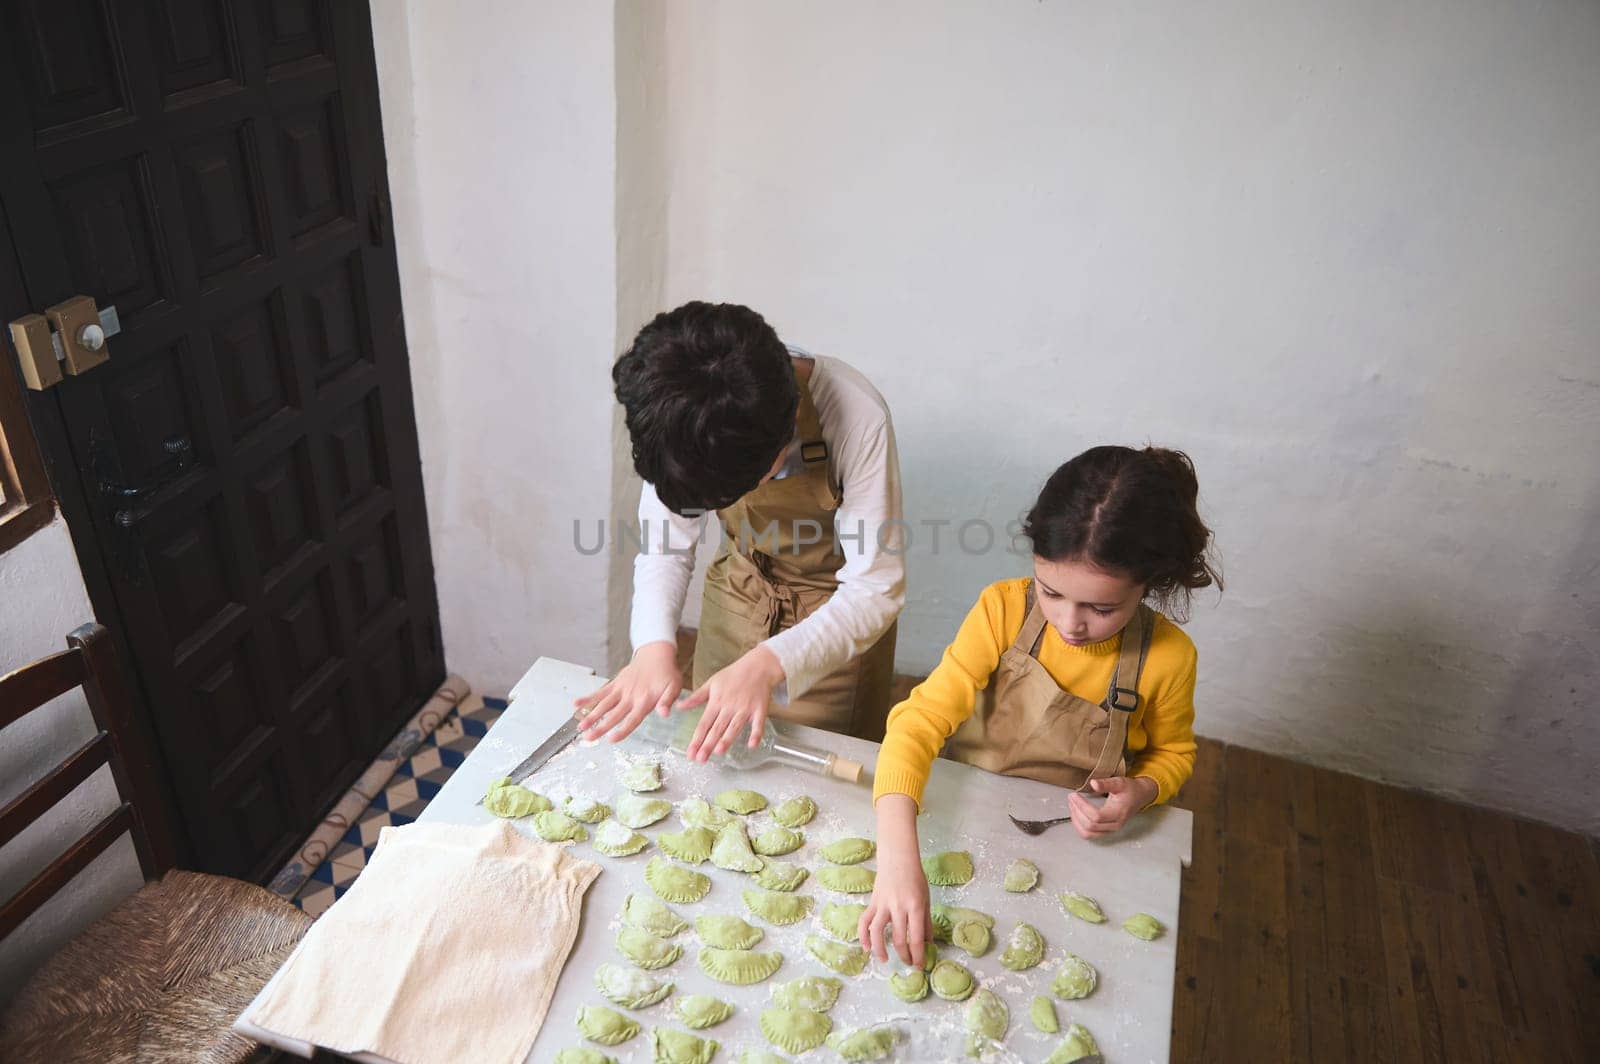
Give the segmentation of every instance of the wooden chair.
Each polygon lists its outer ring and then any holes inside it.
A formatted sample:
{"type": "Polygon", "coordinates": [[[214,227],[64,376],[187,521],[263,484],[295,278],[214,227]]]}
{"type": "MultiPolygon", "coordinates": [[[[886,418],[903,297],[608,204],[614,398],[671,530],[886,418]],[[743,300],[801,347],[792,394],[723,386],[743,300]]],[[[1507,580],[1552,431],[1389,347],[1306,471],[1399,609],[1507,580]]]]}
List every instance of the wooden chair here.
{"type": "Polygon", "coordinates": [[[231,1030],[231,1024],[303,936],[312,919],[259,886],[221,877],[173,870],[174,848],[158,792],[155,764],[132,719],[129,698],[105,629],[90,623],[67,637],[69,649],[0,677],[0,730],[61,694],[81,685],[99,733],[0,811],[0,847],[10,841],[103,765],[109,764],[123,803],[0,907],[0,939],[9,934],[125,832],[130,832],[147,885],[47,960],[0,1016],[0,1061],[247,1060],[257,1053],[257,1045],[231,1030]]]}

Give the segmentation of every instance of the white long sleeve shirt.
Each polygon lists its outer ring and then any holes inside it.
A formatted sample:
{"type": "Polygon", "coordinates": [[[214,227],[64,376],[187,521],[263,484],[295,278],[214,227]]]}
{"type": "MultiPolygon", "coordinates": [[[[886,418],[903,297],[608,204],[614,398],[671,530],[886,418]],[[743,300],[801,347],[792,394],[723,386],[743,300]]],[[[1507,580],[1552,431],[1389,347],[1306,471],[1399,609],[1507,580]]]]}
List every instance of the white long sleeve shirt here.
{"type": "MultiPolygon", "coordinates": [[[[808,618],[764,641],[778,659],[787,678],[772,694],[780,704],[802,696],[811,686],[869,648],[888,630],[904,604],[904,529],[898,456],[891,418],[883,398],[863,375],[840,360],[791,348],[793,354],[814,359],[809,388],[843,491],[834,521],[845,560],[838,573],[839,589],[808,618]]],[[[635,560],[630,638],[634,649],[654,641],[674,642],[694,566],[694,549],[712,515],[689,518],[672,513],[659,499],[652,485],[645,483],[637,510],[644,546],[635,560]]]]}

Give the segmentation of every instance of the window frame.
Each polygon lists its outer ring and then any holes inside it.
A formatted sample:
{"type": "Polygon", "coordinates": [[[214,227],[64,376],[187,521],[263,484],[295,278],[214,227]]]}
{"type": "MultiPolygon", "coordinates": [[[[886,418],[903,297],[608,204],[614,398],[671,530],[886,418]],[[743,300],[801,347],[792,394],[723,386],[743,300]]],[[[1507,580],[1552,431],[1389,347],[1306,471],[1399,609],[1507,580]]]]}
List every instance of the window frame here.
{"type": "Polygon", "coordinates": [[[8,336],[0,340],[0,353],[9,364],[0,368],[0,554],[4,553],[50,523],[55,513],[55,502],[23,400],[20,376],[15,364],[14,349],[8,336]]]}

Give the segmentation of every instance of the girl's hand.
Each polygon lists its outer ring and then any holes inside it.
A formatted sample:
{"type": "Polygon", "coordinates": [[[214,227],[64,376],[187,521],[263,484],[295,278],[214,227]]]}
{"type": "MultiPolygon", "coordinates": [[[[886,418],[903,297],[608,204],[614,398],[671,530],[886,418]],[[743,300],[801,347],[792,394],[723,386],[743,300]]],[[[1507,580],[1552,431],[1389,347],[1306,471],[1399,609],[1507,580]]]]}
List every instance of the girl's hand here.
{"type": "Polygon", "coordinates": [[[925,944],[933,939],[927,880],[921,864],[915,826],[916,804],[908,795],[886,794],[878,799],[879,842],[876,879],[870,903],[858,922],[859,943],[881,962],[888,962],[887,948],[891,940],[897,955],[905,964],[922,967],[925,955],[925,944]]]}
{"type": "Polygon", "coordinates": [[[637,649],[631,661],[609,682],[591,694],[575,700],[575,708],[590,710],[579,723],[583,739],[593,741],[609,733],[613,743],[626,738],[652,709],[664,716],[669,712],[672,700],[681,692],[683,677],[676,661],[676,646],[664,641],[645,644],[637,649]]]}
{"type": "Polygon", "coordinates": [[[758,645],[731,664],[711,676],[706,682],[678,704],[678,709],[688,709],[702,704],[707,706],[685,751],[690,760],[706,761],[711,755],[725,753],[748,722],[750,727],[749,746],[755,748],[761,740],[773,688],[786,677],[776,654],[763,645],[758,645]]]}
{"type": "Polygon", "coordinates": [[[1090,786],[1097,793],[1108,795],[1107,800],[1098,808],[1077,791],[1070,792],[1068,796],[1072,824],[1084,839],[1107,838],[1123,827],[1131,815],[1148,805],[1157,795],[1157,785],[1151,777],[1130,777],[1115,777],[1092,780],[1090,786]]]}

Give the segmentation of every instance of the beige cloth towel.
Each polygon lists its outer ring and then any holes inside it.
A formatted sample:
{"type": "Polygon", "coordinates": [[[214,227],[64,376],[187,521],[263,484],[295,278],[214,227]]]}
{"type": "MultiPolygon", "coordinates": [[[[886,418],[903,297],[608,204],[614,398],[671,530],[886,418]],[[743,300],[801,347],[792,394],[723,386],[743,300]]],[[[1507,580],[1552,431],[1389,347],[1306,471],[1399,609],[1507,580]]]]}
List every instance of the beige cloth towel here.
{"type": "Polygon", "coordinates": [[[522,1063],[542,1025],[557,981],[577,935],[583,894],[601,870],[597,864],[571,857],[565,848],[526,837],[505,821],[479,827],[423,823],[383,828],[373,857],[353,887],[318,920],[248,1020],[263,1029],[344,1053],[370,1052],[403,1064],[472,1061],[522,1063]]]}

